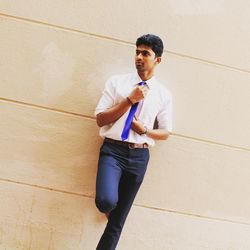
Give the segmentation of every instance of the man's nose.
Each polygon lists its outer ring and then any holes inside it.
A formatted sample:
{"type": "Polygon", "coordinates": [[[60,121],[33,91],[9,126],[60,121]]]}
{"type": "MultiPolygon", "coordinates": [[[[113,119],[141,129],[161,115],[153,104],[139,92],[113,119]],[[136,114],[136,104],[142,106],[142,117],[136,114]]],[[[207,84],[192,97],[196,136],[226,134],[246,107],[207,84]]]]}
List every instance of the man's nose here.
{"type": "Polygon", "coordinates": [[[142,59],[142,53],[139,53],[136,55],[137,59],[142,59]]]}

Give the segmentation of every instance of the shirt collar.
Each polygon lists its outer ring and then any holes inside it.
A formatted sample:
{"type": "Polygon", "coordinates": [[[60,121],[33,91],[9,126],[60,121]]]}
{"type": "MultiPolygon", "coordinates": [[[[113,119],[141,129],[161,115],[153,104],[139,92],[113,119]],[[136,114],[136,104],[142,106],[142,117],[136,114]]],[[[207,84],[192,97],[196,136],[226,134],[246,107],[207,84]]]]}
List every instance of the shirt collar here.
{"type": "MultiPolygon", "coordinates": [[[[156,80],[155,76],[152,76],[151,78],[146,81],[144,82],[146,82],[148,87],[149,87],[149,89],[154,87],[156,84],[156,80]]],[[[139,83],[143,81],[140,77],[136,71],[134,74],[134,80],[133,85],[135,85],[135,86],[139,83]]]]}

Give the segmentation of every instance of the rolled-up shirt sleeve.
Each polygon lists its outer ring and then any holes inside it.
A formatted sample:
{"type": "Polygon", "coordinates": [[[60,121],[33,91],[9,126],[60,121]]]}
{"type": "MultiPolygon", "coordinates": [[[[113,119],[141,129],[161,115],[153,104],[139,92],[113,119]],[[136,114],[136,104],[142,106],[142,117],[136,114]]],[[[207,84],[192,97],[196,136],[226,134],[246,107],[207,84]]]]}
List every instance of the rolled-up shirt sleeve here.
{"type": "Polygon", "coordinates": [[[106,81],[104,91],[103,89],[102,95],[95,109],[94,113],[95,117],[97,114],[102,112],[113,106],[114,102],[114,95],[115,93],[112,80],[112,77],[106,81]]]}
{"type": "Polygon", "coordinates": [[[162,107],[160,111],[157,115],[158,127],[160,129],[166,129],[170,132],[172,132],[172,96],[170,92],[169,91],[166,95],[162,104],[162,107]]]}

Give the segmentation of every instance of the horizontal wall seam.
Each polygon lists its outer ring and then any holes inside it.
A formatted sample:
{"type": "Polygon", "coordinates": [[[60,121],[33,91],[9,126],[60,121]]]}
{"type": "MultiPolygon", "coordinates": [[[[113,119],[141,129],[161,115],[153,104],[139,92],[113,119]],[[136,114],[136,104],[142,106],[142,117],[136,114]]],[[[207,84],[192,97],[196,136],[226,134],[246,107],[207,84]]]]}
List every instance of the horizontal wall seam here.
{"type": "MultiPolygon", "coordinates": [[[[173,213],[182,215],[189,216],[206,219],[218,221],[228,222],[232,223],[237,224],[247,225],[250,226],[250,223],[240,221],[225,219],[217,217],[212,217],[195,214],[183,212],[161,208],[143,205],[135,203],[132,205],[138,207],[142,208],[149,209],[156,211],[160,211],[166,213],[173,213]]],[[[63,190],[53,188],[49,187],[46,187],[38,185],[21,182],[17,181],[12,181],[14,180],[0,178],[0,181],[3,182],[7,182],[11,184],[14,184],[27,186],[32,188],[36,188],[44,190],[49,191],[66,194],[83,197],[85,198],[89,198],[94,200],[94,196],[92,195],[86,195],[74,192],[71,192],[63,190]]]]}
{"type": "MultiPolygon", "coordinates": [[[[3,13],[0,13],[0,16],[9,18],[14,19],[20,21],[24,21],[29,23],[33,23],[45,26],[47,26],[59,29],[65,31],[70,31],[75,33],[82,34],[86,36],[110,41],[129,46],[135,46],[135,44],[131,42],[116,38],[92,33],[68,27],[48,23],[41,21],[36,20],[23,17],[15,16],[3,13]]],[[[164,52],[175,55],[193,60],[195,60],[199,61],[203,63],[211,64],[215,66],[220,67],[226,68],[231,70],[235,70],[239,72],[248,73],[250,73],[250,70],[246,69],[242,69],[234,66],[224,64],[209,60],[192,56],[169,50],[164,50],[164,52]]]]}
{"type": "Polygon", "coordinates": [[[228,69],[236,71],[242,73],[250,73],[250,70],[246,69],[242,69],[237,67],[225,64],[220,63],[206,59],[196,57],[189,55],[182,54],[177,52],[167,50],[163,50],[170,54],[175,55],[181,57],[188,58],[188,59],[201,62],[211,65],[228,69]]]}
{"type": "Polygon", "coordinates": [[[203,142],[208,144],[212,144],[216,145],[221,146],[232,149],[232,148],[235,149],[242,151],[246,151],[250,152],[250,149],[248,148],[243,147],[234,145],[227,144],[219,142],[213,141],[207,139],[199,138],[194,137],[181,134],[174,133],[172,134],[176,136],[176,137],[185,138],[191,140],[193,140],[197,142],[197,141],[199,142],[203,142]]]}
{"type": "Polygon", "coordinates": [[[15,104],[19,105],[26,106],[34,108],[43,109],[41,110],[46,110],[62,114],[66,114],[68,115],[75,116],[88,119],[95,120],[95,118],[91,116],[81,114],[69,111],[67,111],[55,108],[43,106],[41,105],[30,103],[25,102],[11,99],[0,97],[0,101],[7,102],[11,104],[15,104]]]}
{"type": "MultiPolygon", "coordinates": [[[[52,108],[40,105],[29,103],[24,102],[6,98],[0,97],[0,101],[7,102],[11,104],[15,104],[22,105],[26,106],[40,109],[45,110],[47,110],[58,113],[63,114],[74,116],[90,120],[95,121],[95,117],[94,116],[90,116],[77,113],[63,110],[54,108],[52,108]]],[[[243,151],[248,151],[249,153],[250,149],[248,148],[227,144],[222,143],[205,139],[201,138],[198,138],[190,136],[184,135],[177,133],[172,132],[171,136],[174,136],[187,139],[196,141],[197,142],[202,142],[210,144],[212,144],[225,147],[227,148],[240,150],[243,151]]]]}
{"type": "Polygon", "coordinates": [[[232,223],[237,224],[241,224],[245,225],[250,226],[250,223],[246,222],[239,221],[227,219],[220,218],[218,217],[214,217],[206,216],[190,213],[177,211],[175,210],[166,209],[154,207],[143,205],[135,205],[139,207],[140,207],[154,210],[164,212],[173,213],[188,216],[196,217],[206,219],[220,221],[232,223]]]}

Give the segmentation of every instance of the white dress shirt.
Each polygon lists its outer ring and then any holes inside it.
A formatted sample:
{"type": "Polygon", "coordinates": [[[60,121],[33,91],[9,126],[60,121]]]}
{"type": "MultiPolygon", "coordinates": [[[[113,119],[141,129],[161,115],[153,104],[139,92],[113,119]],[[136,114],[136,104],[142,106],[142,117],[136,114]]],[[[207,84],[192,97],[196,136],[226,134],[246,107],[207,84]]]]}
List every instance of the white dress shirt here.
{"type": "MultiPolygon", "coordinates": [[[[153,77],[146,81],[146,83],[149,89],[147,94],[143,101],[140,101],[135,115],[139,122],[140,122],[149,129],[153,129],[155,119],[157,118],[159,129],[166,129],[170,132],[172,132],[172,96],[170,91],[164,86],[153,76],[153,77]]],[[[137,72],[133,73],[121,75],[116,75],[109,78],[106,82],[102,97],[101,97],[95,110],[95,116],[99,113],[104,111],[119,103],[131,93],[138,83],[142,81],[137,72]]],[[[121,136],[130,108],[118,120],[113,123],[104,126],[100,128],[100,136],[103,138],[111,138],[117,140],[121,140],[121,136]]],[[[140,135],[131,129],[127,141],[135,143],[148,143],[151,147],[155,144],[154,140],[146,135],[140,135]]]]}

